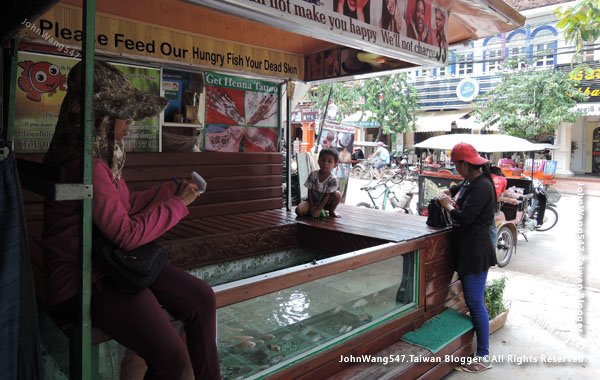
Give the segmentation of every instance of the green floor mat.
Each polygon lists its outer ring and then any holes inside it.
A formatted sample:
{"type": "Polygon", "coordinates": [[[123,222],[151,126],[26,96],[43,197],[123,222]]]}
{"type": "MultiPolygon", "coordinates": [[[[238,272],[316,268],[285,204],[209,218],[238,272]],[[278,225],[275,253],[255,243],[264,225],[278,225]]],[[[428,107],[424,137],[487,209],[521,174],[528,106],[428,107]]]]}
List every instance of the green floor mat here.
{"type": "Polygon", "coordinates": [[[425,348],[435,353],[466,332],[473,328],[471,320],[466,316],[459,313],[452,309],[446,309],[444,312],[430,319],[419,328],[402,336],[402,340],[425,348]]]}

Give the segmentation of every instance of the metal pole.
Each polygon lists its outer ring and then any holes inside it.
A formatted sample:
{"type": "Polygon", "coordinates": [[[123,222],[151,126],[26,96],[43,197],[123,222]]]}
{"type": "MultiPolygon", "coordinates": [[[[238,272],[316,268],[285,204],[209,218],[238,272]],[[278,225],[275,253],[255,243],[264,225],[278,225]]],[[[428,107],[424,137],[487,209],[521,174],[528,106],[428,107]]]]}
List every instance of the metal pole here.
{"type": "MultiPolygon", "coordinates": [[[[287,170],[286,177],[286,196],[286,207],[287,211],[291,211],[292,203],[292,191],[291,168],[291,156],[293,153],[293,148],[291,138],[291,108],[293,92],[294,87],[289,80],[286,85],[286,90],[287,94],[286,99],[286,128],[285,132],[286,146],[286,166],[287,170]]],[[[281,85],[280,88],[281,91],[281,85]]]]}
{"type": "Polygon", "coordinates": [[[10,74],[10,79],[9,98],[7,104],[8,104],[7,117],[7,122],[6,129],[7,127],[6,139],[11,144],[10,148],[14,151],[14,127],[16,103],[16,87],[17,81],[18,59],[18,50],[20,38],[17,36],[12,40],[11,45],[10,74]]]}
{"type": "MultiPolygon", "coordinates": [[[[80,137],[82,139],[80,159],[82,185],[92,187],[92,151],[93,129],[93,93],[95,49],[95,22],[96,0],[85,0],[82,5],[84,38],[82,42],[83,86],[81,105],[82,103],[81,121],[82,129],[80,137]]],[[[92,353],[90,308],[91,298],[91,265],[92,199],[89,197],[82,199],[81,232],[81,249],[82,255],[81,268],[82,278],[78,330],[76,336],[80,348],[74,355],[79,363],[72,363],[72,367],[79,372],[71,372],[71,378],[92,379],[92,353]]]]}
{"type": "Polygon", "coordinates": [[[333,84],[330,84],[330,90],[328,96],[327,101],[323,115],[321,119],[321,122],[318,136],[316,141],[314,145],[314,153],[318,153],[318,149],[319,141],[320,141],[323,129],[325,120],[327,113],[329,105],[333,90],[333,84]]]}

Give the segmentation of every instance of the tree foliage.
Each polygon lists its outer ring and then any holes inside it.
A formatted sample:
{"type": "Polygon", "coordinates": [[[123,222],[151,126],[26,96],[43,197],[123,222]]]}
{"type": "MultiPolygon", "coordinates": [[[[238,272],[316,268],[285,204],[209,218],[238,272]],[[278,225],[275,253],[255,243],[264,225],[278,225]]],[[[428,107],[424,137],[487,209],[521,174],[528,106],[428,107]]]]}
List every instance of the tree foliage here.
{"type": "Polygon", "coordinates": [[[582,42],[588,42],[597,40],[600,36],[600,0],[584,0],[571,7],[560,7],[553,12],[559,20],[557,27],[563,30],[563,34],[567,42],[575,43],[577,48],[578,54],[581,50],[582,46],[582,42]]]}
{"type": "Polygon", "coordinates": [[[418,108],[418,96],[415,88],[410,83],[406,74],[395,74],[395,75],[379,77],[365,81],[360,87],[361,93],[365,100],[361,110],[364,111],[370,111],[375,115],[371,118],[378,121],[380,126],[378,133],[377,140],[382,140],[382,135],[394,132],[404,132],[414,130],[416,117],[415,112],[418,108]]]}
{"type": "Polygon", "coordinates": [[[406,74],[403,73],[352,82],[328,84],[321,84],[312,90],[309,97],[320,112],[324,112],[330,89],[332,93],[330,103],[334,103],[339,108],[336,117],[337,121],[354,112],[361,111],[371,111],[374,116],[366,117],[361,121],[376,121],[380,124],[377,140],[383,140],[383,135],[392,132],[402,132],[414,130],[415,121],[415,112],[418,108],[418,97],[415,89],[410,83],[406,74]]]}
{"type": "Polygon", "coordinates": [[[543,137],[553,134],[562,122],[574,122],[580,114],[573,109],[578,101],[584,101],[587,97],[578,91],[574,81],[570,80],[565,72],[546,70],[535,70],[527,69],[503,73],[501,83],[491,91],[481,95],[476,102],[477,108],[476,112],[477,118],[489,126],[497,125],[502,133],[519,137],[538,140],[543,137]]]}

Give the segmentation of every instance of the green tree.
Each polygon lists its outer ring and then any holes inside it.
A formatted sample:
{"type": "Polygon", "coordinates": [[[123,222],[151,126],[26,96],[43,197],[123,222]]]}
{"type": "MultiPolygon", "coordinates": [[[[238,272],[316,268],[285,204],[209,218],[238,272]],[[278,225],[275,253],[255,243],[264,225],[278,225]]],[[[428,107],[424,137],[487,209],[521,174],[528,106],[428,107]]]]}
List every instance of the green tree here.
{"type": "Polygon", "coordinates": [[[478,119],[488,126],[498,126],[501,132],[518,137],[537,140],[552,134],[564,122],[574,122],[580,114],[574,107],[578,101],[583,101],[588,97],[577,91],[574,81],[570,80],[567,74],[561,71],[543,70],[533,70],[529,68],[503,73],[501,83],[491,91],[479,96],[475,103],[477,107],[476,114],[478,119]]]}
{"type": "Polygon", "coordinates": [[[370,111],[375,115],[371,118],[378,121],[380,126],[378,132],[377,141],[383,141],[383,136],[393,132],[404,132],[414,130],[416,118],[415,113],[418,108],[418,96],[416,90],[409,81],[406,74],[402,73],[388,76],[383,76],[368,80],[360,87],[361,93],[365,100],[361,107],[362,111],[370,111]]]}
{"type": "Polygon", "coordinates": [[[567,42],[576,44],[577,57],[582,49],[583,42],[592,42],[596,40],[600,37],[600,0],[584,0],[571,7],[559,7],[553,12],[559,20],[557,27],[563,30],[563,34],[567,42]]]}
{"type": "Polygon", "coordinates": [[[373,115],[362,121],[376,121],[380,124],[377,140],[383,140],[383,135],[393,132],[402,132],[414,130],[416,117],[415,112],[418,108],[418,97],[415,89],[410,83],[406,74],[402,73],[358,81],[330,84],[322,84],[312,89],[309,96],[310,100],[315,102],[315,106],[323,113],[331,90],[331,103],[338,105],[337,121],[341,121],[342,117],[357,111],[371,111],[373,115]]]}
{"type": "Polygon", "coordinates": [[[309,99],[315,103],[315,106],[319,113],[319,119],[322,117],[327,108],[327,102],[329,99],[329,105],[334,104],[339,108],[335,118],[336,121],[340,121],[343,115],[350,113],[355,109],[355,104],[360,100],[360,95],[355,86],[352,82],[321,84],[312,88],[309,93],[309,99]]]}

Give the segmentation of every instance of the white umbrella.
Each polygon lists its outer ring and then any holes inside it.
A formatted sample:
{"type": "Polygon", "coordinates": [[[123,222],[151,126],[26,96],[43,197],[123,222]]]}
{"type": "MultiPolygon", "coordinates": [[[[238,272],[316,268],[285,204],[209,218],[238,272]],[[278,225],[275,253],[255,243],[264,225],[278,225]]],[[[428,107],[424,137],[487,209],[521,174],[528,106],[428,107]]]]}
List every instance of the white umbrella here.
{"type": "Polygon", "coordinates": [[[422,142],[415,144],[415,148],[423,148],[443,150],[451,150],[456,144],[461,142],[471,144],[479,153],[508,152],[516,152],[537,151],[545,149],[546,144],[536,144],[532,143],[527,140],[517,137],[499,134],[447,134],[430,138],[422,142]]]}

